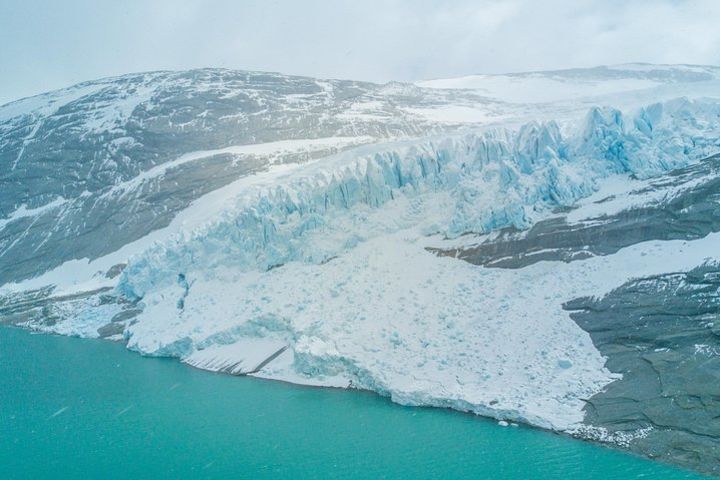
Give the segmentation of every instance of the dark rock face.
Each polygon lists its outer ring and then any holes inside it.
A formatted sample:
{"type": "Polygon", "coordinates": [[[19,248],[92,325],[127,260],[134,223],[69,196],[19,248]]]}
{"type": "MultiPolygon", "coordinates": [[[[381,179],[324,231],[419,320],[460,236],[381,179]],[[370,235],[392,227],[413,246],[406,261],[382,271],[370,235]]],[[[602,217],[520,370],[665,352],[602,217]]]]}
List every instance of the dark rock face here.
{"type": "Polygon", "coordinates": [[[709,264],[685,273],[668,274],[628,282],[601,299],[582,298],[566,303],[565,308],[572,311],[571,316],[591,337],[595,345],[607,359],[608,370],[624,375],[622,379],[610,384],[605,391],[587,400],[585,423],[604,428],[611,434],[632,433],[641,429],[649,429],[642,435],[626,443],[630,450],[720,476],[720,264],[709,264]]]}
{"type": "MultiPolygon", "coordinates": [[[[544,260],[569,262],[594,256],[612,254],[625,247],[648,240],[688,240],[700,238],[720,230],[720,156],[715,156],[689,167],[676,170],[650,183],[648,187],[633,192],[630,197],[639,197],[648,192],[669,192],[664,196],[660,195],[660,200],[649,204],[621,211],[614,215],[602,216],[577,223],[569,223],[565,217],[561,216],[538,222],[529,231],[505,230],[470,248],[447,250],[435,250],[440,254],[453,256],[478,265],[505,268],[520,268],[544,260]]],[[[596,202],[602,203],[610,198],[596,202]]]]}

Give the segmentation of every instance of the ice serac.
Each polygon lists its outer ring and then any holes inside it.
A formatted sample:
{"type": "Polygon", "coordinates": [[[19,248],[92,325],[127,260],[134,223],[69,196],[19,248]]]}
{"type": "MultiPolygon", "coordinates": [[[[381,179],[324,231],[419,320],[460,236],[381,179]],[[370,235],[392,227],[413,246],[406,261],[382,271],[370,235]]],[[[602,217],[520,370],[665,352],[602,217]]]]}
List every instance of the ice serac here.
{"type": "Polygon", "coordinates": [[[525,124],[518,130],[492,130],[484,133],[358,149],[275,179],[271,184],[246,189],[217,218],[193,230],[152,247],[131,262],[121,277],[120,288],[129,298],[141,298],[154,289],[172,284],[176,275],[209,272],[217,266],[232,266],[240,271],[256,270],[263,271],[294,261],[321,263],[370,238],[406,228],[421,227],[423,234],[440,234],[450,238],[469,233],[485,233],[504,227],[526,228],[551,208],[568,206],[595,191],[598,180],[621,172],[645,179],[720,150],[720,102],[681,99],[645,108],[626,122],[622,113],[612,109],[591,108],[583,125],[563,135],[555,122],[525,124]],[[394,210],[391,204],[380,222],[367,221],[366,216],[401,197],[405,200],[428,199],[446,204],[442,214],[434,216],[394,210]]]}

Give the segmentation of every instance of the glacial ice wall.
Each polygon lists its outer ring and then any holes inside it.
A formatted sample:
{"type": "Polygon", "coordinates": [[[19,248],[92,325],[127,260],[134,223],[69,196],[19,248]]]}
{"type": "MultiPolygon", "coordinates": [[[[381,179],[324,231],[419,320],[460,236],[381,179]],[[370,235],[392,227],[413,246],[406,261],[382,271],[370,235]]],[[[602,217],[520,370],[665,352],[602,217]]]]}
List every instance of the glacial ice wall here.
{"type": "Polygon", "coordinates": [[[527,228],[537,216],[555,207],[570,205],[595,190],[597,180],[615,173],[629,173],[643,179],[720,151],[720,102],[713,100],[689,100],[683,98],[648,106],[629,116],[610,108],[592,108],[581,125],[531,122],[516,130],[500,129],[451,137],[356,149],[308,166],[267,186],[249,188],[219,215],[202,226],[156,245],[130,261],[120,280],[118,289],[129,298],[139,299],[152,290],[173,284],[181,274],[183,279],[206,274],[219,266],[264,271],[291,261],[321,263],[376,235],[418,225],[424,234],[439,233],[451,238],[467,233],[483,233],[505,227],[527,228]],[[402,215],[380,224],[364,223],[364,213],[402,198],[406,200],[435,194],[444,207],[440,215],[402,215]]]}

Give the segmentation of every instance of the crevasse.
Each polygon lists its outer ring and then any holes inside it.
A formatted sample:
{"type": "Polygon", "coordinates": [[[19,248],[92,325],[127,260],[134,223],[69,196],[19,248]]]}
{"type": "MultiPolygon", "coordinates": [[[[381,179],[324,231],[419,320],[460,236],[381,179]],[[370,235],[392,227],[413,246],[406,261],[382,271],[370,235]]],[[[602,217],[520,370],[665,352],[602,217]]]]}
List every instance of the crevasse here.
{"type": "Polygon", "coordinates": [[[595,191],[597,180],[615,173],[628,173],[644,179],[717,152],[720,146],[720,103],[713,100],[689,100],[683,98],[648,106],[629,116],[610,108],[591,108],[581,125],[558,125],[554,122],[531,122],[515,130],[502,129],[353,150],[302,168],[272,185],[249,189],[224,209],[223,213],[199,227],[158,244],[131,260],[117,287],[126,296],[138,300],[148,292],[174,283],[180,274],[189,279],[207,274],[218,266],[264,271],[291,261],[321,263],[371,237],[397,229],[419,226],[424,234],[439,233],[451,238],[468,233],[483,233],[505,227],[527,228],[542,213],[558,206],[567,206],[595,191]],[[363,222],[364,212],[380,208],[393,201],[442,194],[447,208],[441,216],[410,215],[377,225],[363,222]],[[318,243],[318,234],[326,240],[318,243]]]}

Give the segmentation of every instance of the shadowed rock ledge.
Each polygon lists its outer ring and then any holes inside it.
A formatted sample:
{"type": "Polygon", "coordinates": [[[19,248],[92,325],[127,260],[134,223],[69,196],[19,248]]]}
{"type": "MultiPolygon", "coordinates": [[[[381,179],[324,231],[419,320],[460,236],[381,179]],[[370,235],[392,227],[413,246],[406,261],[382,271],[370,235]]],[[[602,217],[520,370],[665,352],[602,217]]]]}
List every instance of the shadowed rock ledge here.
{"type": "MultiPolygon", "coordinates": [[[[456,249],[430,249],[438,254],[453,256],[474,264],[502,268],[520,268],[542,261],[573,261],[600,255],[610,255],[625,247],[649,240],[688,240],[700,238],[720,230],[720,156],[714,156],[688,167],[675,170],[651,182],[643,188],[630,192],[627,198],[629,202],[637,202],[635,206],[613,214],[590,217],[578,222],[570,222],[566,216],[560,215],[538,222],[526,232],[508,228],[496,234],[488,236],[475,245],[456,249]],[[666,195],[654,195],[655,201],[642,203],[643,196],[650,192],[664,192],[666,195]]],[[[613,196],[598,200],[595,204],[599,205],[614,200],[613,196]]]]}
{"type": "Polygon", "coordinates": [[[610,436],[629,439],[624,446],[638,453],[720,476],[720,263],[704,265],[686,273],[673,273],[630,281],[601,299],[582,298],[571,301],[564,305],[578,325],[589,333],[595,345],[607,359],[607,369],[624,377],[610,384],[604,391],[587,400],[585,423],[608,432],[610,436]]]}

